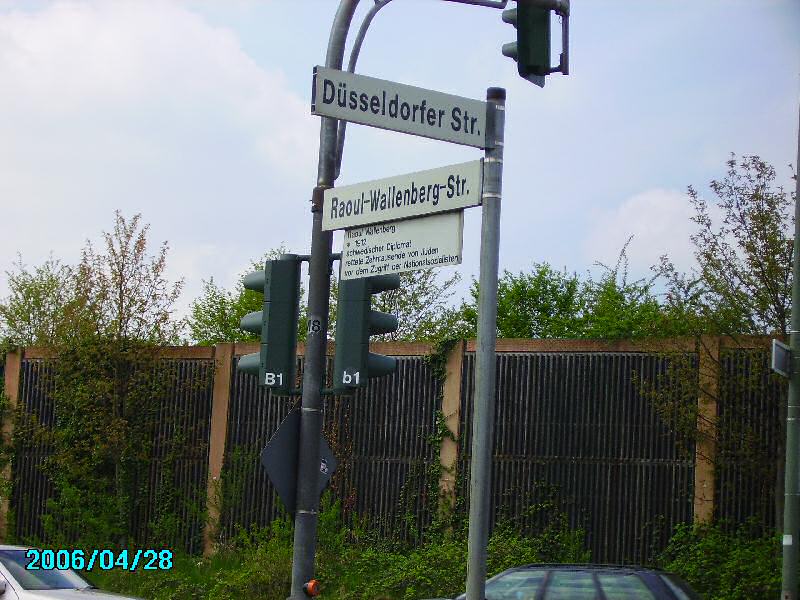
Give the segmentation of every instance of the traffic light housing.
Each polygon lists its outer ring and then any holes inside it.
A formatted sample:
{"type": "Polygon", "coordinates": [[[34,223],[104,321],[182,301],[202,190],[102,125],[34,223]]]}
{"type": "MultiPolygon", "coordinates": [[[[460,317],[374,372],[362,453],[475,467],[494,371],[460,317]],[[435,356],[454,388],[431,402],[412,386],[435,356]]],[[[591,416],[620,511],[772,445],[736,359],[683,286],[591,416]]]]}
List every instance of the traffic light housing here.
{"type": "Polygon", "coordinates": [[[246,314],[241,320],[240,326],[243,330],[260,335],[260,352],[242,356],[239,360],[237,369],[258,376],[259,385],[269,387],[276,394],[289,395],[294,387],[296,368],[296,353],[300,290],[300,259],[297,255],[285,254],[278,259],[267,261],[264,270],[250,273],[244,278],[244,288],[264,294],[263,310],[246,314]]]}
{"type": "Polygon", "coordinates": [[[368,385],[368,379],[389,374],[396,370],[397,362],[395,358],[369,352],[369,339],[371,335],[397,331],[398,323],[396,316],[371,310],[371,299],[374,294],[400,288],[400,277],[396,274],[388,274],[349,280],[340,280],[337,308],[333,389],[339,392],[343,392],[368,385]]]}
{"type": "Polygon", "coordinates": [[[519,75],[540,87],[544,86],[545,76],[554,72],[568,73],[568,32],[569,0],[516,0],[516,8],[506,9],[502,14],[502,20],[515,26],[518,41],[502,45],[502,54],[517,61],[519,75]],[[550,11],[556,11],[562,18],[562,43],[563,49],[559,66],[551,69],[551,57],[550,52],[551,40],[550,11]]]}

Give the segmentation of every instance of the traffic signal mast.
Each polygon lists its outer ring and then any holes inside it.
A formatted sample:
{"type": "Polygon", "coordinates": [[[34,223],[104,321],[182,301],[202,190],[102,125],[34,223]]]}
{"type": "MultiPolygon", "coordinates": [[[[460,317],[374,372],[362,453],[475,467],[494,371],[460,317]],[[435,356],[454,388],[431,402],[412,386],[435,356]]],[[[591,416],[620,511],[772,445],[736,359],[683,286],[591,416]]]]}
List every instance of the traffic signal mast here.
{"type": "Polygon", "coordinates": [[[279,259],[267,261],[264,270],[249,273],[244,279],[244,288],[264,294],[263,310],[246,314],[241,320],[240,326],[243,330],[260,335],[261,345],[260,352],[242,356],[238,363],[238,370],[258,376],[259,385],[269,387],[274,394],[287,395],[293,392],[295,385],[297,336],[300,290],[300,257],[293,254],[283,254],[279,259]]]}
{"type": "MultiPolygon", "coordinates": [[[[445,129],[439,119],[448,113],[432,112],[430,100],[415,122],[398,123],[392,115],[378,117],[371,104],[381,105],[383,94],[369,94],[369,113],[361,104],[361,93],[357,105],[340,102],[337,84],[335,104],[330,86],[327,92],[315,69],[313,113],[322,116],[317,179],[312,198],[312,228],[308,301],[309,327],[306,345],[297,469],[297,504],[295,514],[292,574],[292,600],[307,597],[314,570],[319,503],[319,482],[322,430],[322,400],[326,359],[332,229],[322,227],[325,191],[334,187],[341,164],[346,125],[349,121],[484,149],[480,275],[481,293],[479,297],[471,465],[467,599],[476,600],[485,598],[486,554],[490,508],[492,440],[496,370],[496,303],[505,106],[505,89],[488,88],[486,105],[478,111],[461,112],[451,97],[452,132],[445,129]],[[478,118],[485,118],[485,128],[475,127],[478,118]]],[[[399,277],[396,273],[340,282],[333,389],[337,393],[365,386],[369,378],[388,374],[396,369],[396,359],[369,353],[369,335],[397,331],[397,320],[370,309],[371,295],[400,286],[399,277]]],[[[569,0],[516,0],[522,15],[512,11],[505,19],[517,26],[517,45],[505,48],[504,54],[522,59],[518,66],[521,76],[543,87],[545,75],[555,71],[568,74],[568,30],[569,0]],[[562,50],[559,68],[549,68],[549,11],[554,11],[562,17],[562,50]]],[[[344,77],[368,87],[383,87],[386,93],[411,87],[354,74],[356,61],[370,21],[389,0],[377,0],[366,15],[353,46],[347,73],[341,71],[347,34],[359,0],[340,0],[331,30],[323,72],[339,71],[339,82],[344,77]]],[[[504,9],[508,0],[451,0],[461,3],[504,9]]],[[[431,92],[439,98],[445,98],[439,92],[417,89],[412,95],[431,92]]],[[[413,118],[413,101],[406,105],[406,117],[413,118]]]]}
{"type": "Polygon", "coordinates": [[[502,54],[517,61],[519,76],[543,88],[546,75],[556,72],[568,74],[568,38],[569,0],[516,0],[517,7],[506,10],[502,13],[503,21],[514,25],[517,31],[517,41],[505,44],[502,48],[502,54]],[[551,38],[550,11],[554,11],[562,17],[562,49],[559,66],[552,69],[550,52],[551,38]]]}
{"type": "Polygon", "coordinates": [[[339,393],[367,386],[368,379],[389,374],[396,370],[397,362],[395,358],[369,352],[369,339],[371,335],[390,333],[398,329],[398,321],[396,316],[371,310],[371,300],[373,295],[385,291],[400,288],[400,277],[396,273],[363,278],[340,281],[337,309],[333,389],[339,393]]]}

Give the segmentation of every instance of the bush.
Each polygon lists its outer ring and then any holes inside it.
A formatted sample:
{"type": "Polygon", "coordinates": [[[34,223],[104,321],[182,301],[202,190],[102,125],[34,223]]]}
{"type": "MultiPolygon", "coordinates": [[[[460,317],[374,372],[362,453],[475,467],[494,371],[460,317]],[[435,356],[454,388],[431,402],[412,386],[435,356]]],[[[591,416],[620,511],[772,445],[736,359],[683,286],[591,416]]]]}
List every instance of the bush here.
{"type": "Polygon", "coordinates": [[[701,594],[708,600],[772,600],[779,596],[781,579],[781,549],[780,540],[777,536],[751,533],[755,528],[750,524],[731,529],[724,524],[679,525],[667,547],[658,559],[661,567],[682,576],[701,594]]]}
{"type": "MultiPolygon", "coordinates": [[[[451,597],[464,591],[467,572],[468,553],[466,531],[429,541],[420,547],[404,552],[391,553],[379,552],[370,548],[364,549],[353,548],[351,560],[344,566],[344,574],[333,597],[343,600],[370,600],[380,597],[402,600],[446,596],[451,597]]],[[[492,575],[511,567],[535,562],[582,562],[588,560],[588,552],[583,549],[583,533],[551,528],[531,537],[525,536],[507,524],[498,524],[489,540],[487,556],[487,572],[492,575]]]]}
{"type": "MultiPolygon", "coordinates": [[[[436,533],[416,548],[381,538],[377,532],[343,523],[338,503],[329,504],[320,514],[316,577],[321,581],[325,598],[344,600],[401,600],[453,595],[463,592],[466,580],[467,548],[466,530],[436,533]]],[[[169,599],[190,600],[205,598],[212,600],[285,599],[290,588],[293,533],[289,519],[280,519],[264,530],[243,533],[212,557],[202,559],[189,556],[177,556],[172,571],[130,573],[119,571],[89,575],[98,586],[155,600],[169,599]]],[[[525,536],[508,523],[496,526],[489,543],[487,568],[490,575],[523,563],[554,561],[579,562],[588,560],[588,552],[583,549],[583,531],[569,531],[566,518],[556,518],[535,535],[525,536]]]]}
{"type": "Polygon", "coordinates": [[[124,593],[136,595],[152,600],[211,600],[284,599],[290,587],[292,549],[291,530],[284,521],[277,521],[275,526],[262,531],[239,535],[234,544],[220,549],[219,553],[207,558],[178,554],[173,562],[173,568],[167,571],[137,571],[133,573],[121,570],[89,574],[88,578],[98,587],[124,593]]]}

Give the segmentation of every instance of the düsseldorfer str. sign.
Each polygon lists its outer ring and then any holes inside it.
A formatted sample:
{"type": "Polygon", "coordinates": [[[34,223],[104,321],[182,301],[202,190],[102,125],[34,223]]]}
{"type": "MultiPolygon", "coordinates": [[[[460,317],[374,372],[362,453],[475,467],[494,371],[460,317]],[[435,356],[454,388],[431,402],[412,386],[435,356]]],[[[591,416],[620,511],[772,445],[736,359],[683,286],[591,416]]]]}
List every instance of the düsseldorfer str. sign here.
{"type": "Polygon", "coordinates": [[[486,148],[486,102],[328,68],[317,66],[314,70],[312,94],[312,114],[333,118],[479,148],[486,148]]]}

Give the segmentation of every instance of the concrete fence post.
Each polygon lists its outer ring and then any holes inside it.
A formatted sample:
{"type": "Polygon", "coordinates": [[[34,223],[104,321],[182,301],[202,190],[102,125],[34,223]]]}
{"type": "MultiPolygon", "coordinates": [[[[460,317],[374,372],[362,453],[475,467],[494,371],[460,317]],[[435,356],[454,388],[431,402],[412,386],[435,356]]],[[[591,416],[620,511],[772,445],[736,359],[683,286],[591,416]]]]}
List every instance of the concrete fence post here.
{"type": "Polygon", "coordinates": [[[720,363],[720,337],[704,336],[700,339],[699,352],[699,366],[698,370],[699,386],[697,402],[697,428],[699,433],[695,452],[693,513],[695,523],[710,522],[713,518],[715,506],[715,477],[714,466],[716,455],[717,402],[719,395],[720,363]]]}
{"type": "Polygon", "coordinates": [[[205,525],[203,550],[205,557],[213,553],[220,526],[221,512],[221,472],[223,468],[227,431],[231,384],[233,372],[234,343],[217,344],[214,350],[214,363],[215,363],[209,445],[207,487],[207,517],[205,525]]]}
{"type": "Polygon", "coordinates": [[[450,509],[455,505],[456,493],[456,479],[459,448],[459,433],[461,402],[461,396],[463,381],[463,362],[465,350],[465,340],[460,340],[451,350],[447,358],[441,410],[447,427],[454,438],[443,437],[440,448],[440,464],[442,468],[439,481],[440,501],[440,509],[445,511],[450,509]]]}
{"type": "MultiPolygon", "coordinates": [[[[7,410],[2,416],[2,444],[10,444],[13,436],[14,416],[18,402],[23,351],[17,350],[6,355],[4,374],[4,394],[8,403],[7,410]]],[[[10,507],[10,499],[12,479],[10,460],[2,469],[2,478],[5,483],[4,488],[0,493],[0,542],[6,542],[8,538],[8,514],[10,507]]]]}

